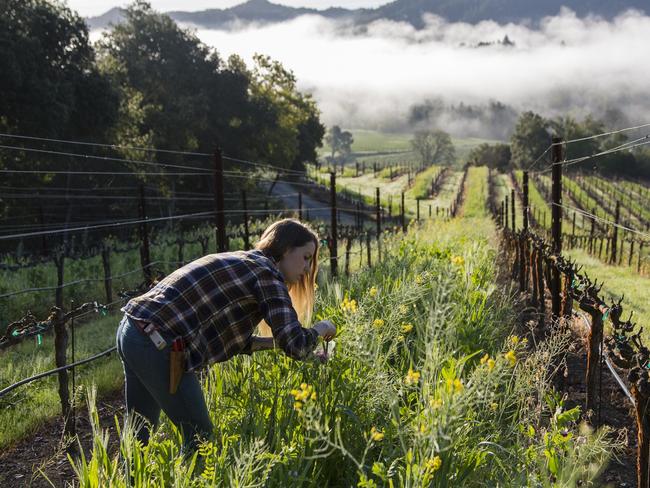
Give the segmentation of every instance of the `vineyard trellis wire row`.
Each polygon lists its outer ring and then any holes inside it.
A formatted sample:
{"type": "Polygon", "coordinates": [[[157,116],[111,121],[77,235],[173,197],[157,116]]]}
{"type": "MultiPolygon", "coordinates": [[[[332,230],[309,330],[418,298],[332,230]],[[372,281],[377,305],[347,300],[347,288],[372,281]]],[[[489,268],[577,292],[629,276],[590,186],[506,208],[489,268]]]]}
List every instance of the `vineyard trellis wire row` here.
{"type": "MultiPolygon", "coordinates": [[[[620,265],[625,261],[629,267],[636,261],[636,272],[644,275],[648,269],[647,255],[644,255],[644,249],[650,248],[649,233],[634,228],[629,220],[622,222],[619,199],[612,209],[600,198],[594,195],[595,202],[584,206],[584,199],[574,196],[575,188],[566,190],[568,194],[578,207],[565,204],[560,205],[566,220],[573,223],[571,233],[564,232],[563,236],[571,248],[579,248],[600,259],[607,263],[620,265]],[[582,217],[582,232],[576,232],[576,214],[582,217]],[[600,215],[594,210],[598,208],[605,208],[605,213],[609,218],[600,215]],[[613,229],[620,229],[623,234],[614,233],[613,229]]],[[[529,211],[530,225],[543,234],[547,232],[545,213],[543,222],[539,222],[536,210],[531,204],[529,211]]],[[[533,174],[531,180],[545,197],[547,201],[551,201],[550,183],[541,181],[539,175],[533,174]]],[[[519,185],[519,179],[513,174],[513,186],[521,198],[522,191],[519,185]]],[[[563,175],[563,182],[572,185],[581,184],[581,180],[574,181],[563,175]]]]}
{"type": "MultiPolygon", "coordinates": [[[[507,225],[508,212],[504,211],[506,200],[500,208],[495,204],[493,187],[489,191],[492,214],[502,232],[505,255],[510,265],[513,280],[518,283],[519,291],[527,296],[538,318],[537,329],[547,334],[551,327],[545,327],[547,290],[551,301],[551,326],[568,328],[570,322],[576,315],[574,305],[591,316],[591,325],[587,341],[586,393],[585,397],[586,411],[598,411],[597,424],[601,424],[602,388],[601,382],[603,363],[608,357],[617,366],[628,371],[628,380],[631,385],[630,391],[624,390],[626,397],[629,392],[635,409],[638,433],[637,470],[638,487],[646,488],[650,487],[650,375],[650,352],[641,339],[642,329],[631,322],[632,315],[626,320],[622,320],[623,309],[622,300],[609,304],[599,295],[603,285],[591,280],[576,263],[562,256],[562,172],[561,144],[554,144],[554,151],[552,205],[553,213],[550,243],[530,230],[528,224],[528,172],[524,172],[523,227],[519,232],[507,225]],[[603,323],[609,319],[613,333],[606,336],[603,323]]],[[[493,179],[490,175],[489,179],[492,187],[493,179]]]]}
{"type": "MultiPolygon", "coordinates": [[[[92,147],[101,147],[109,149],[118,149],[151,153],[171,154],[187,156],[214,157],[215,153],[208,153],[187,151],[169,150],[118,145],[56,139],[38,137],[12,134],[0,133],[0,138],[10,138],[61,144],[89,146],[92,147]]],[[[231,161],[249,165],[283,172],[289,174],[296,174],[301,175],[305,172],[290,169],[268,163],[255,162],[243,159],[235,158],[223,155],[223,158],[231,161]]],[[[128,160],[127,158],[114,158],[108,159],[100,156],[84,154],[73,154],[67,153],[66,156],[86,157],[96,159],[105,159],[115,161],[149,165],[153,164],[164,167],[174,167],[165,163],[161,163],[150,161],[128,160]]],[[[6,146],[5,148],[13,150],[21,150],[37,152],[43,152],[46,150],[40,150],[36,148],[28,148],[17,146],[6,146]]],[[[200,168],[196,167],[180,166],[181,167],[200,170],[208,170],[208,168],[200,168]]]]}
{"type": "MultiPolygon", "coordinates": [[[[107,357],[115,351],[114,347],[108,349],[83,360],[67,364],[67,338],[66,323],[71,322],[71,331],[74,337],[74,321],[95,311],[105,315],[111,307],[131,297],[136,296],[146,291],[152,285],[144,282],[134,291],[120,293],[120,299],[106,305],[102,305],[97,302],[84,303],[80,308],[72,309],[66,313],[59,307],[52,307],[51,312],[45,322],[39,322],[31,314],[13,324],[10,328],[9,338],[15,340],[12,344],[20,341],[14,336],[13,331],[19,331],[18,337],[27,337],[46,332],[48,328],[54,330],[55,336],[55,352],[56,368],[21,380],[0,390],[0,399],[19,387],[37,380],[56,374],[58,375],[59,386],[58,390],[61,403],[66,432],[71,435],[75,434],[75,417],[74,398],[71,398],[68,386],[68,370],[72,370],[72,381],[74,386],[75,367],[107,357]]],[[[357,228],[349,227],[341,229],[341,237],[347,239],[345,261],[345,273],[349,276],[349,264],[351,255],[360,255],[363,262],[363,247],[358,251],[351,251],[352,244],[357,238],[362,246],[365,241],[367,245],[367,265],[372,267],[370,246],[372,241],[369,232],[358,232],[357,228]]],[[[336,256],[322,258],[318,263],[322,263],[328,260],[336,262],[344,258],[336,256]]],[[[377,259],[381,261],[381,234],[377,240],[377,259]]],[[[381,232],[400,232],[400,227],[388,227],[381,232]]],[[[336,241],[331,234],[323,241],[329,245],[336,241]]],[[[0,339],[0,350],[11,344],[2,345],[6,337],[0,339]]],[[[74,338],[73,343],[72,357],[74,358],[74,338]]]]}

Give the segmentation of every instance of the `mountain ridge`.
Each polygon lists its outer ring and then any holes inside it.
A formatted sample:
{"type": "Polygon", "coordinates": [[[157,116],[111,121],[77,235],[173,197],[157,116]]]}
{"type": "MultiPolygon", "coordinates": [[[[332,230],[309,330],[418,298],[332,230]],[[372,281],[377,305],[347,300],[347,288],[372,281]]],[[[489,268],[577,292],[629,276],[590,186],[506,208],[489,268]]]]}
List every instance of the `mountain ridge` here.
{"type": "MultiPolygon", "coordinates": [[[[563,6],[575,11],[580,18],[591,14],[610,19],[627,10],[633,9],[646,13],[650,13],[646,0],[545,0],[541,3],[537,0],[397,0],[373,9],[350,9],[335,7],[321,10],[302,7],[290,7],[273,3],[268,0],[250,0],[227,9],[210,9],[192,12],[184,11],[171,11],[166,13],[177,22],[188,23],[203,28],[228,30],[240,26],[250,24],[272,24],[291,20],[304,15],[316,15],[330,19],[346,19],[362,25],[381,19],[406,22],[418,29],[425,27],[424,14],[435,14],[451,22],[465,22],[474,24],[484,20],[493,20],[500,23],[515,22],[527,22],[538,23],[542,18],[558,14],[563,6]]],[[[124,10],[116,7],[99,16],[86,18],[91,29],[102,29],[119,22],[124,18],[124,10]]]]}

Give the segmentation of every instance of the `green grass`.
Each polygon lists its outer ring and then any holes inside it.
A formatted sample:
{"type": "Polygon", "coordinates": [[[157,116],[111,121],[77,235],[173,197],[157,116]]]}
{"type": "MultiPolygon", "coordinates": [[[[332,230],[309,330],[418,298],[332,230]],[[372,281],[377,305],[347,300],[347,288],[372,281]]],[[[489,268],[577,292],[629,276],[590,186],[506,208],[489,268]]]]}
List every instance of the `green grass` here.
{"type": "MultiPolygon", "coordinates": [[[[61,408],[57,390],[58,381],[56,376],[51,376],[28,385],[19,387],[7,396],[0,400],[0,449],[8,448],[12,444],[36,431],[45,421],[60,414],[61,408]]],[[[0,353],[2,360],[0,367],[0,389],[39,373],[55,368],[54,355],[54,336],[50,332],[42,335],[42,344],[38,346],[37,337],[30,338],[0,353]]],[[[119,303],[109,316],[103,317],[93,313],[86,317],[76,329],[75,346],[76,360],[86,358],[108,349],[115,344],[115,334],[122,315],[116,310],[120,307],[119,303]]],[[[90,380],[94,382],[101,397],[123,386],[123,376],[122,367],[115,352],[112,355],[82,366],[77,369],[78,384],[87,385],[90,380]]],[[[351,250],[349,267],[351,272],[356,272],[367,265],[367,251],[364,243],[362,254],[357,240],[351,250]]],[[[346,241],[340,238],[338,247],[339,265],[339,273],[344,274],[346,259],[346,241]]],[[[326,279],[329,275],[329,252],[324,246],[321,250],[321,278],[326,279]]],[[[375,244],[371,250],[371,258],[375,263],[378,258],[378,251],[375,244]]],[[[69,336],[68,347],[68,360],[71,360],[71,345],[69,336]]]]}
{"type": "Polygon", "coordinates": [[[650,343],[650,330],[647,326],[650,322],[650,302],[648,298],[650,294],[650,278],[638,274],[635,267],[606,265],[596,257],[591,256],[588,252],[580,249],[574,249],[564,252],[582,266],[584,271],[592,280],[597,279],[599,283],[604,283],[601,294],[605,299],[611,301],[618,300],[624,295],[623,307],[624,311],[624,318],[628,318],[629,312],[633,311],[635,315],[633,320],[645,327],[644,338],[646,344],[650,343]]]}
{"type": "MultiPolygon", "coordinates": [[[[396,133],[362,129],[347,129],[353,134],[354,142],[352,146],[352,150],[357,160],[372,164],[374,161],[385,164],[396,163],[411,160],[419,160],[417,153],[413,152],[410,142],[413,138],[413,133],[396,133]]],[[[456,150],[456,161],[455,168],[459,169],[466,163],[471,150],[483,143],[494,144],[502,141],[478,138],[451,138],[456,150]]],[[[331,151],[325,144],[317,153],[322,158],[330,155],[331,151]]]]}
{"type": "MultiPolygon", "coordinates": [[[[5,449],[18,440],[33,433],[47,420],[61,414],[61,406],[57,391],[58,385],[58,377],[53,375],[27,385],[19,387],[8,395],[0,399],[0,448],[5,449]]],[[[50,334],[44,334],[41,346],[37,345],[36,339],[27,340],[0,353],[2,360],[0,367],[0,389],[25,378],[55,368],[54,355],[54,337],[50,334]]],[[[121,316],[113,314],[99,319],[93,315],[85,324],[76,326],[75,339],[75,359],[80,360],[108,349],[115,344],[115,334],[121,316]]],[[[123,370],[116,353],[77,368],[77,384],[82,389],[92,383],[103,393],[108,393],[122,387],[123,383],[123,370]]],[[[82,395],[77,401],[83,410],[84,400],[82,395]]],[[[71,350],[69,344],[68,355],[71,350]]]]}
{"type": "Polygon", "coordinates": [[[488,171],[487,167],[469,167],[466,183],[465,194],[465,200],[462,209],[462,215],[467,218],[478,218],[487,219],[489,215],[487,204],[488,192],[488,180],[487,182],[488,171]]]}
{"type": "MultiPolygon", "coordinates": [[[[602,433],[578,437],[576,423],[558,418],[557,401],[541,401],[550,386],[546,380],[548,356],[559,346],[541,344],[538,352],[527,354],[524,342],[507,338],[512,332],[515,317],[508,294],[500,293],[496,281],[496,250],[492,245],[491,221],[478,210],[478,198],[467,203],[478,214],[446,223],[411,227],[408,235],[385,240],[385,261],[345,279],[322,283],[318,292],[318,316],[331,318],[339,327],[336,354],[327,364],[293,362],[277,352],[260,353],[212,366],[204,391],[216,429],[216,444],[206,444],[197,456],[199,463],[188,467],[179,460],[179,433],[165,420],[147,448],[138,447],[127,432],[122,441],[127,461],[139,459],[133,474],[135,487],[166,485],[184,486],[363,486],[546,486],[552,470],[559,486],[573,486],[577,478],[589,482],[604,462],[608,451],[602,433]],[[303,388],[311,388],[317,395],[296,405],[294,396],[303,388]],[[357,300],[355,310],[343,311],[341,302],[346,298],[357,300]],[[573,433],[569,437],[558,434],[566,427],[573,433]]],[[[125,487],[124,463],[107,453],[108,437],[96,434],[93,455],[77,464],[79,485],[125,487]]],[[[484,171],[480,168],[472,174],[469,183],[474,190],[484,188],[484,171]]]]}

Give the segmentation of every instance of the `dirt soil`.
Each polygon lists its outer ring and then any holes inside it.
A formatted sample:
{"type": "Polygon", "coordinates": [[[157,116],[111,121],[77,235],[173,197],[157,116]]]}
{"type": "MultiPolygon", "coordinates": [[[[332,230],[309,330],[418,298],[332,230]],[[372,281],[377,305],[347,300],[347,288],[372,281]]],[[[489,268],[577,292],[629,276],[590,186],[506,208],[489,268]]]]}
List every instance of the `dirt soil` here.
{"type": "MultiPolygon", "coordinates": [[[[19,442],[0,453],[0,488],[21,488],[25,487],[44,488],[73,486],[74,471],[62,446],[63,423],[60,417],[49,421],[34,435],[19,442]],[[49,483],[45,477],[49,478],[49,483]]],[[[97,400],[97,409],[101,427],[110,432],[109,452],[114,453],[118,450],[117,435],[114,418],[116,414],[121,424],[124,413],[124,401],[123,390],[121,389],[97,400]]],[[[92,434],[87,410],[84,406],[78,407],[77,432],[85,454],[88,459],[91,449],[92,434]]]]}

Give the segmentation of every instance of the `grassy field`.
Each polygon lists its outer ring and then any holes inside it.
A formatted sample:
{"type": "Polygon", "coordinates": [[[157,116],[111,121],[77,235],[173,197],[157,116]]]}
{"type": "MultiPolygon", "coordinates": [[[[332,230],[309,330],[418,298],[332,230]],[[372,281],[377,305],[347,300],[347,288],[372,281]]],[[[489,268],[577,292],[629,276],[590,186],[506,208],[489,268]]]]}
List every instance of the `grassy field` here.
{"type": "MultiPolygon", "coordinates": [[[[122,438],[122,451],[133,466],[133,486],[142,487],[164,483],[175,486],[361,486],[546,486],[552,475],[560,486],[570,486],[578,479],[591,481],[609,454],[602,434],[578,433],[574,412],[563,412],[559,398],[544,396],[550,389],[545,372],[549,354],[555,354],[557,345],[540,346],[537,352],[527,352],[527,344],[513,335],[514,319],[509,293],[497,286],[493,223],[485,213],[486,182],[484,168],[472,170],[468,178],[465,217],[448,222],[410,227],[407,235],[386,239],[384,261],[346,278],[322,283],[318,291],[318,317],[329,317],[339,325],[336,352],[327,364],[296,363],[272,351],[213,366],[204,387],[213,422],[218,427],[213,442],[203,445],[193,462],[186,464],[179,459],[179,434],[169,422],[164,422],[146,449],[134,443],[129,431],[122,438]],[[572,435],[559,435],[563,428],[572,435]]],[[[125,486],[124,463],[106,453],[107,438],[97,433],[93,456],[77,464],[80,485],[125,486]]]]}
{"type": "Polygon", "coordinates": [[[607,265],[597,258],[590,255],[586,251],[578,249],[564,251],[569,256],[583,266],[583,270],[592,280],[597,279],[599,283],[604,283],[601,295],[608,300],[617,301],[623,296],[624,317],[628,318],[629,312],[634,311],[634,321],[646,327],[644,331],[644,339],[646,343],[650,343],[650,330],[647,326],[650,322],[650,303],[647,298],[650,294],[650,278],[638,275],[635,265],[631,267],[607,265]]]}
{"type": "MultiPolygon", "coordinates": [[[[292,361],[279,352],[268,351],[211,366],[202,384],[216,432],[188,462],[180,458],[180,434],[165,417],[147,448],[135,443],[128,425],[121,438],[122,457],[108,453],[109,438],[96,424],[92,454],[75,462],[78,485],[90,487],[211,486],[356,486],[370,488],[381,486],[547,486],[552,476],[559,486],[574,486],[577,479],[589,484],[606,462],[611,450],[605,431],[588,432],[577,425],[578,411],[563,411],[562,398],[552,394],[547,368],[548,360],[566,347],[566,338],[555,336],[533,349],[516,335],[516,315],[512,307],[514,291],[498,279],[498,244],[494,224],[487,211],[487,168],[470,168],[465,185],[465,200],[458,219],[410,223],[407,234],[383,235],[383,261],[374,254],[372,268],[355,254],[350,277],[330,278],[326,264],[320,275],[315,319],[329,318],[339,326],[335,352],[327,363],[292,361]]],[[[5,397],[0,412],[0,446],[5,448],[58,412],[55,379],[49,379],[5,397]]],[[[2,385],[52,367],[52,341],[47,336],[41,347],[28,342],[3,353],[2,385]]],[[[121,366],[114,356],[79,369],[79,397],[88,397],[91,421],[96,423],[94,391],[106,392],[122,386],[121,366]]],[[[112,345],[119,313],[93,320],[78,329],[77,357],[84,357],[112,345]]]]}
{"type": "MultiPolygon", "coordinates": [[[[46,420],[60,413],[60,402],[57,391],[58,385],[56,376],[51,376],[36,382],[29,386],[21,387],[0,400],[0,449],[5,449],[16,441],[31,434],[46,420]]],[[[54,353],[54,336],[50,333],[44,333],[40,345],[36,337],[30,338],[0,353],[0,390],[22,379],[55,368],[54,353]]],[[[82,359],[106,350],[115,345],[115,334],[122,315],[119,311],[121,304],[116,304],[107,316],[91,314],[83,320],[77,321],[76,334],[76,360],[82,359]]],[[[123,382],[122,366],[114,352],[112,355],[77,368],[78,384],[83,391],[91,380],[95,383],[100,395],[105,395],[122,386],[123,382]]],[[[350,272],[355,272],[362,268],[367,258],[365,246],[361,255],[358,243],[352,250],[350,261],[350,272]]],[[[324,246],[321,251],[322,268],[321,278],[327,281],[329,274],[329,253],[324,246]]],[[[345,240],[339,240],[338,254],[341,258],[339,273],[343,273],[345,264],[345,240]]],[[[371,249],[371,260],[376,261],[378,257],[376,245],[371,249]]]]}
{"type": "MultiPolygon", "coordinates": [[[[412,133],[388,133],[370,130],[352,129],[347,129],[353,134],[354,142],[352,146],[352,150],[358,161],[365,161],[369,163],[376,161],[382,163],[393,163],[417,159],[417,154],[413,152],[410,141],[414,138],[412,133]]],[[[464,165],[472,149],[484,143],[494,144],[502,141],[477,138],[451,138],[456,150],[456,164],[458,169],[464,165]]],[[[318,150],[319,157],[329,156],[331,151],[326,145],[318,150]]]]}

